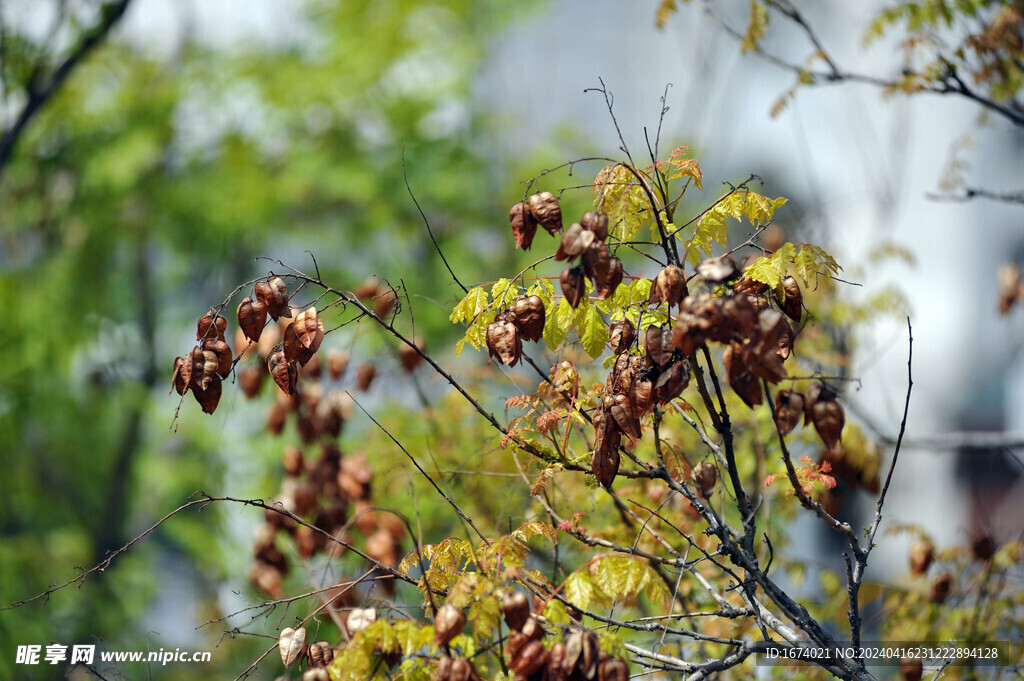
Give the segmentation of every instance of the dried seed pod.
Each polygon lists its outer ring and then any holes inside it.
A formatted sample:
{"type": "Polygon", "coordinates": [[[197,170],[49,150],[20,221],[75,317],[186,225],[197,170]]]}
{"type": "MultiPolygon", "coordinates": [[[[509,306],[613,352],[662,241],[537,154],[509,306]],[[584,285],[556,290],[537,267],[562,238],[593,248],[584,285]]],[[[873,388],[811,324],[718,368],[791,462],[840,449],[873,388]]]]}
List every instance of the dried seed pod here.
{"type": "Polygon", "coordinates": [[[909,659],[901,659],[899,665],[900,671],[904,681],[921,681],[923,676],[923,661],[919,658],[911,658],[909,659]]]}
{"type": "Polygon", "coordinates": [[[205,388],[200,388],[193,386],[192,392],[196,400],[200,405],[205,413],[210,414],[214,413],[222,394],[222,388],[221,379],[217,376],[213,376],[205,388]]]}
{"type": "Polygon", "coordinates": [[[595,239],[594,233],[583,229],[579,223],[572,223],[562,234],[559,247],[555,255],[556,261],[571,260],[581,255],[588,249],[595,239]]]}
{"type": "Polygon", "coordinates": [[[188,388],[190,382],[192,369],[191,364],[191,353],[186,357],[176,357],[174,363],[174,368],[172,380],[173,389],[180,395],[184,395],[188,388]]]}
{"type": "Polygon", "coordinates": [[[1022,279],[1021,272],[1018,266],[1013,264],[1007,264],[1000,268],[998,272],[998,279],[1000,295],[999,308],[1000,313],[1004,315],[1008,313],[1016,301],[1020,299],[1021,283],[1022,279]]]}
{"type": "Polygon", "coordinates": [[[265,563],[257,562],[252,565],[249,571],[249,579],[252,586],[265,595],[273,599],[279,599],[283,594],[283,576],[279,570],[265,563]]]}
{"type": "Polygon", "coordinates": [[[580,222],[584,229],[594,232],[595,238],[599,241],[605,241],[608,235],[609,221],[608,215],[604,213],[598,213],[591,211],[587,211],[582,216],[580,222]]]}
{"type": "Polygon", "coordinates": [[[597,634],[589,630],[583,634],[581,650],[576,667],[586,679],[595,679],[601,653],[599,641],[597,634]]]}
{"type": "Polygon", "coordinates": [[[365,550],[366,554],[372,559],[386,566],[394,566],[398,564],[397,543],[393,535],[385,529],[379,529],[366,539],[365,550]]]}
{"type": "Polygon", "coordinates": [[[300,340],[294,324],[290,324],[284,329],[283,351],[286,358],[290,361],[296,362],[302,367],[311,360],[314,353],[307,347],[300,340]]]}
{"type": "Polygon", "coordinates": [[[633,407],[627,395],[621,393],[617,393],[611,398],[606,397],[606,412],[610,412],[616,423],[621,431],[632,438],[637,439],[641,438],[641,429],[640,424],[633,407]],[[611,403],[610,408],[607,403],[607,399],[611,399],[611,403]]]}
{"type": "Polygon", "coordinates": [[[504,597],[502,607],[505,620],[511,630],[521,631],[525,623],[529,620],[530,614],[530,609],[529,602],[526,596],[519,592],[511,592],[504,597]]]}
{"type": "Polygon", "coordinates": [[[990,560],[995,553],[997,547],[994,539],[990,533],[983,531],[973,533],[971,540],[971,552],[975,560],[985,562],[990,560]]]}
{"type": "Polygon", "coordinates": [[[274,321],[280,318],[291,318],[292,314],[289,304],[289,292],[283,280],[276,276],[271,278],[266,282],[257,282],[254,286],[254,292],[257,299],[266,306],[267,312],[274,321]]]}
{"type": "Polygon", "coordinates": [[[367,629],[377,619],[375,608],[354,608],[348,612],[348,617],[345,623],[345,627],[350,636],[354,635],[367,629]]]}
{"type": "Polygon", "coordinates": [[[446,645],[458,635],[462,630],[466,622],[466,616],[463,611],[450,605],[445,605],[439,608],[434,618],[434,645],[439,647],[446,645]]]}
{"type": "Polygon", "coordinates": [[[417,340],[414,347],[403,343],[398,352],[400,361],[406,372],[411,373],[417,368],[422,361],[422,353],[425,347],[423,340],[417,340]]]}
{"type": "Polygon", "coordinates": [[[620,462],[620,456],[618,448],[622,434],[617,430],[606,431],[603,437],[599,436],[592,462],[592,472],[600,484],[610,490],[618,471],[620,462]]]}
{"type": "Polygon", "coordinates": [[[357,390],[363,392],[368,391],[376,376],[377,372],[376,365],[365,363],[358,367],[357,371],[356,386],[357,390]]]}
{"type": "Polygon", "coordinates": [[[496,321],[489,324],[484,334],[490,357],[499,363],[514,367],[519,361],[522,353],[522,343],[518,328],[510,322],[504,321],[496,321]]]}
{"type": "Polygon", "coordinates": [[[614,354],[621,354],[628,351],[635,340],[636,336],[636,330],[634,324],[627,317],[610,324],[608,329],[609,337],[609,344],[614,354]]]}
{"type": "Polygon", "coordinates": [[[812,419],[815,429],[825,445],[830,449],[834,448],[840,441],[845,419],[844,411],[840,404],[833,399],[818,398],[811,410],[812,419]]]}
{"type": "Polygon", "coordinates": [[[654,395],[657,401],[661,405],[667,404],[680,395],[685,390],[689,383],[690,366],[686,360],[680,360],[672,363],[659,374],[657,380],[654,384],[654,395]]]}
{"type": "Polygon", "coordinates": [[[654,382],[648,378],[642,377],[634,381],[632,389],[632,398],[635,405],[638,417],[647,413],[656,395],[656,391],[654,382]]]}
{"type": "Polygon", "coordinates": [[[224,340],[208,338],[202,342],[202,350],[213,352],[216,358],[215,367],[215,372],[223,378],[228,376],[232,367],[232,355],[230,346],[224,340]]]}
{"type": "Polygon", "coordinates": [[[201,341],[207,338],[214,338],[224,340],[227,324],[226,318],[219,314],[214,308],[210,308],[209,312],[203,316],[198,320],[196,340],[201,341]]]}
{"type": "Polygon", "coordinates": [[[718,476],[717,468],[711,463],[703,460],[694,467],[691,474],[691,478],[700,496],[707,498],[710,496],[717,482],[718,476]]]}
{"type": "Polygon", "coordinates": [[[453,675],[453,667],[454,661],[450,656],[445,654],[438,659],[434,672],[431,676],[432,681],[452,681],[453,675]]]}
{"type": "Polygon", "coordinates": [[[237,319],[240,328],[245,337],[254,342],[258,341],[266,324],[267,316],[267,306],[259,300],[253,301],[250,297],[246,297],[239,305],[237,309],[237,319]]]}
{"type": "Polygon", "coordinates": [[[779,301],[785,315],[795,322],[799,322],[802,314],[803,296],[797,281],[793,276],[788,276],[781,280],[781,288],[785,298],[779,301]]]}
{"type": "Polygon", "coordinates": [[[830,516],[835,517],[841,510],[845,502],[845,493],[839,488],[834,488],[830,490],[824,490],[818,497],[818,502],[830,516]]]}
{"type": "Polygon", "coordinates": [[[521,296],[515,300],[509,313],[509,321],[516,325],[524,339],[530,341],[539,341],[543,336],[543,331],[546,319],[543,301],[538,295],[521,296]]]}
{"type": "Polygon", "coordinates": [[[329,349],[327,358],[328,364],[328,369],[330,376],[333,381],[338,381],[344,373],[349,363],[350,356],[347,352],[337,349],[329,349]]]}
{"type": "Polygon", "coordinates": [[[516,674],[516,679],[526,679],[531,675],[544,667],[548,660],[549,653],[541,641],[533,640],[525,644],[512,661],[510,666],[516,674]]]}
{"type": "Polygon", "coordinates": [[[763,397],[759,380],[751,372],[743,372],[730,379],[730,386],[744,402],[747,406],[751,408],[762,403],[763,397]]]}
{"type": "Polygon", "coordinates": [[[570,306],[574,309],[579,305],[586,293],[586,285],[584,276],[582,270],[577,267],[563,270],[560,276],[560,283],[563,294],[570,306]]]}
{"type": "MultiPolygon", "coordinates": [[[[621,260],[616,257],[610,257],[607,262],[606,273],[601,277],[595,276],[595,281],[596,293],[599,300],[603,300],[613,295],[618,287],[622,282],[624,274],[623,267],[621,260]]],[[[594,250],[592,246],[585,255],[585,257],[594,250]]]]}
{"type": "Polygon", "coordinates": [[[649,299],[649,304],[658,304],[665,303],[669,305],[678,305],[683,299],[686,289],[686,279],[683,270],[674,265],[669,265],[661,270],[653,282],[649,299]]]}
{"type": "Polygon", "coordinates": [[[545,191],[530,196],[528,205],[533,218],[551,234],[556,234],[561,231],[563,226],[561,210],[557,199],[551,192],[545,191]]]}
{"type": "Polygon", "coordinates": [[[629,677],[629,672],[628,665],[622,660],[615,658],[609,658],[604,660],[599,664],[597,677],[598,681],[628,681],[629,677]]]}
{"type": "Polygon", "coordinates": [[[302,345],[308,349],[310,353],[315,353],[319,348],[324,336],[324,325],[323,321],[319,316],[315,307],[311,307],[296,315],[295,320],[290,328],[294,328],[296,334],[302,345]]]}
{"type": "Polygon", "coordinates": [[[295,392],[295,388],[298,375],[297,364],[293,361],[288,360],[283,351],[278,351],[271,355],[268,361],[268,369],[275,382],[282,391],[287,395],[291,395],[295,392]]]}
{"type": "Polygon", "coordinates": [[[278,642],[280,655],[285,668],[289,667],[299,660],[302,655],[305,644],[306,634],[306,630],[301,627],[294,629],[290,627],[286,627],[280,633],[278,642]]]}
{"type": "Polygon", "coordinates": [[[935,603],[940,604],[944,603],[952,593],[954,579],[953,575],[948,570],[934,577],[930,585],[929,596],[930,600],[935,603]]]}
{"type": "Polygon", "coordinates": [[[268,432],[276,436],[281,433],[287,419],[288,411],[287,407],[279,403],[274,403],[268,411],[265,426],[268,432]]]}
{"type": "Polygon", "coordinates": [[[544,679],[547,681],[565,681],[571,672],[571,668],[565,668],[566,653],[567,651],[565,644],[560,641],[554,643],[549,651],[549,656],[544,673],[544,679]]]}
{"type": "MultiPolygon", "coordinates": [[[[480,677],[475,668],[469,660],[465,658],[456,658],[452,663],[451,670],[450,681],[480,681],[480,677]]],[[[439,677],[438,681],[442,681],[442,677],[439,677]]]]}
{"type": "Polygon", "coordinates": [[[768,287],[764,282],[752,279],[749,276],[745,275],[733,284],[733,289],[738,293],[756,296],[765,292],[768,287]]]}
{"type": "Polygon", "coordinates": [[[909,559],[911,574],[915,576],[920,576],[925,574],[933,561],[934,557],[934,544],[929,540],[922,537],[915,538],[910,546],[908,555],[909,559]]]}
{"type": "Polygon", "coordinates": [[[530,210],[529,205],[525,202],[520,202],[512,206],[509,213],[509,220],[511,228],[515,241],[515,246],[524,250],[528,250],[531,246],[537,229],[537,222],[530,210]]]}
{"type": "Polygon", "coordinates": [[[710,283],[725,283],[738,277],[740,273],[736,263],[731,256],[725,255],[718,257],[706,259],[696,266],[697,273],[706,281],[710,283]]]}
{"type": "Polygon", "coordinates": [[[671,357],[674,348],[673,339],[673,333],[672,329],[666,326],[662,327],[652,325],[646,329],[644,343],[647,355],[653,364],[660,367],[665,365],[671,357]]]}
{"type": "Polygon", "coordinates": [[[394,289],[391,288],[375,296],[374,314],[379,318],[383,319],[389,315],[395,307],[398,301],[397,293],[394,289]]]}
{"type": "Polygon", "coordinates": [[[795,429],[804,413],[805,407],[805,398],[801,393],[790,390],[779,390],[776,395],[776,404],[775,419],[779,433],[784,436],[795,429]]]}
{"type": "Polygon", "coordinates": [[[197,348],[193,353],[193,358],[192,385],[194,389],[205,390],[217,376],[219,365],[219,358],[215,352],[208,350],[201,350],[197,348]]]}
{"type": "Polygon", "coordinates": [[[283,452],[282,462],[285,473],[289,476],[298,476],[303,469],[303,453],[299,448],[292,446],[286,446],[283,452]]]}
{"type": "Polygon", "coordinates": [[[323,640],[312,644],[309,647],[308,656],[311,664],[320,667],[324,667],[330,664],[334,658],[334,650],[329,642],[323,640]]]}
{"type": "Polygon", "coordinates": [[[313,666],[304,671],[301,677],[301,681],[330,681],[331,678],[329,673],[325,667],[319,666],[313,666]]]}

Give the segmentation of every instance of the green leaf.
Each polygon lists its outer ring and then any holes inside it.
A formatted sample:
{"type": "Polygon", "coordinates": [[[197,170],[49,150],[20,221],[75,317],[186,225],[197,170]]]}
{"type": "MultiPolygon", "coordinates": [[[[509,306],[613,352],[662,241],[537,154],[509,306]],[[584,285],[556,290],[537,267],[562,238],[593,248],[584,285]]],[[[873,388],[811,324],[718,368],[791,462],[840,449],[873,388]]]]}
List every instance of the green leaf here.
{"type": "Polygon", "coordinates": [[[449,318],[452,323],[472,323],[480,313],[486,309],[488,305],[488,296],[486,291],[481,287],[473,287],[466,295],[453,309],[449,318]]]}
{"type": "Polygon", "coordinates": [[[762,256],[749,265],[744,271],[744,275],[755,281],[761,282],[773,289],[778,286],[785,273],[771,257],[762,256]]]}
{"type": "Polygon", "coordinates": [[[595,307],[591,304],[588,308],[584,319],[578,327],[578,332],[581,344],[585,350],[592,359],[597,359],[604,351],[609,338],[606,324],[595,307]]]}
{"type": "Polygon", "coordinates": [[[591,601],[594,589],[594,585],[589,573],[583,570],[574,572],[568,576],[563,584],[563,590],[568,601],[578,609],[585,611],[591,601]]]}
{"type": "Polygon", "coordinates": [[[521,526],[512,532],[509,536],[524,542],[528,541],[531,537],[541,536],[547,538],[554,544],[558,544],[558,534],[555,528],[548,523],[540,521],[531,521],[521,526]]]}
{"type": "Polygon", "coordinates": [[[518,287],[511,281],[505,278],[500,278],[493,286],[491,292],[491,298],[496,306],[503,309],[509,307],[511,303],[518,295],[518,287]]]}

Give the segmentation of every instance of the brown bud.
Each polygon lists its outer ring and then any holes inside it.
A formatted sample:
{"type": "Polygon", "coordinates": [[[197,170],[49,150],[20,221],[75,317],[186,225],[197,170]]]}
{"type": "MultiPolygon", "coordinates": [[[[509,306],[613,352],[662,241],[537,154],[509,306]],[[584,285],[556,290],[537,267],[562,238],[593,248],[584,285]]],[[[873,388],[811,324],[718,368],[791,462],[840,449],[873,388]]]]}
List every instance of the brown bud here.
{"type": "Polygon", "coordinates": [[[700,496],[707,498],[710,496],[717,482],[718,476],[717,468],[711,463],[703,460],[692,469],[691,478],[700,496]]]}
{"type": "Polygon", "coordinates": [[[596,240],[604,242],[608,237],[609,220],[608,215],[604,213],[598,213],[591,211],[586,211],[582,217],[580,223],[584,229],[594,232],[596,240]]]}
{"type": "Polygon", "coordinates": [[[434,645],[439,647],[447,644],[457,636],[462,630],[466,622],[466,616],[461,610],[450,605],[445,605],[438,609],[434,619],[434,645]]]}
{"type": "Polygon", "coordinates": [[[551,192],[545,191],[529,197],[529,208],[534,219],[552,235],[556,234],[562,230],[562,213],[557,199],[551,192]]]}
{"type": "Polygon", "coordinates": [[[266,324],[268,312],[266,304],[258,300],[254,301],[249,297],[246,297],[239,305],[237,309],[237,318],[239,325],[245,337],[254,342],[258,341],[266,324]]]}
{"type": "Polygon", "coordinates": [[[563,270],[560,276],[560,282],[562,291],[565,298],[572,308],[575,309],[586,294],[586,288],[585,279],[582,270],[577,267],[563,270]]]}
{"type": "Polygon", "coordinates": [[[634,324],[628,318],[624,318],[613,322],[609,325],[609,343],[614,354],[621,354],[628,351],[636,337],[636,330],[634,324]]]}
{"type": "Polygon", "coordinates": [[[530,609],[529,602],[526,596],[519,592],[513,592],[508,594],[504,597],[502,606],[505,620],[511,630],[521,631],[524,625],[530,616],[530,609]]]}
{"type": "Polygon", "coordinates": [[[944,603],[952,593],[954,577],[948,570],[934,577],[931,583],[929,593],[930,600],[938,604],[944,603]]]}
{"type": "Polygon", "coordinates": [[[926,538],[918,537],[911,544],[909,550],[909,559],[911,574],[915,576],[920,576],[926,573],[934,558],[934,546],[932,542],[926,538]]]}
{"type": "Polygon", "coordinates": [[[706,259],[697,265],[697,273],[706,281],[710,283],[725,283],[738,277],[740,273],[736,263],[731,256],[724,255],[719,257],[706,259]]]}
{"type": "Polygon", "coordinates": [[[776,409],[775,418],[778,430],[781,435],[785,435],[794,430],[804,413],[805,409],[805,399],[801,393],[790,390],[780,390],[776,395],[776,409]]]}
{"type": "Polygon", "coordinates": [[[296,363],[287,359],[283,351],[278,351],[271,355],[268,361],[268,369],[275,382],[278,386],[285,394],[290,395],[294,393],[298,374],[296,363]]]}
{"type": "Polygon", "coordinates": [[[825,445],[830,449],[834,448],[840,441],[845,419],[844,411],[840,404],[833,400],[819,398],[811,409],[811,416],[815,429],[825,445]]]}
{"type": "Polygon", "coordinates": [[[522,352],[522,343],[518,328],[510,322],[504,321],[496,321],[489,324],[486,330],[485,337],[490,357],[500,364],[514,366],[519,362],[522,352]]]}
{"type": "Polygon", "coordinates": [[[363,392],[367,391],[376,377],[377,370],[374,364],[364,363],[358,367],[357,371],[356,386],[357,390],[363,392]]]}
{"type": "Polygon", "coordinates": [[[801,290],[795,278],[791,276],[787,276],[781,282],[781,289],[784,294],[783,299],[779,301],[786,316],[796,322],[799,322],[802,314],[802,309],[803,299],[801,290]]]}
{"type": "Polygon", "coordinates": [[[594,233],[588,230],[584,230],[579,223],[572,223],[562,234],[559,247],[555,255],[555,259],[559,261],[566,260],[571,260],[581,255],[588,249],[595,239],[594,233]]]}
{"type": "Polygon", "coordinates": [[[209,312],[199,319],[197,325],[197,333],[196,337],[197,341],[201,341],[207,338],[214,338],[224,340],[227,324],[227,320],[213,308],[210,308],[209,312]]]}
{"type": "Polygon", "coordinates": [[[527,250],[531,247],[537,228],[537,223],[526,202],[520,202],[512,206],[509,213],[509,220],[511,228],[515,241],[516,248],[527,250]]]}
{"type": "Polygon", "coordinates": [[[546,319],[543,301],[538,295],[518,297],[514,302],[509,314],[509,321],[516,325],[524,339],[530,341],[539,341],[543,336],[543,331],[546,319]]]}
{"type": "Polygon", "coordinates": [[[652,285],[649,301],[650,304],[657,304],[666,303],[670,305],[678,305],[684,298],[686,286],[686,279],[683,270],[674,265],[668,265],[659,272],[652,285]]]}
{"type": "Polygon", "coordinates": [[[291,318],[292,314],[289,304],[289,295],[287,287],[280,277],[275,276],[265,282],[257,282],[254,286],[254,292],[258,301],[265,305],[268,313],[272,319],[276,320],[282,317],[291,318]]]}

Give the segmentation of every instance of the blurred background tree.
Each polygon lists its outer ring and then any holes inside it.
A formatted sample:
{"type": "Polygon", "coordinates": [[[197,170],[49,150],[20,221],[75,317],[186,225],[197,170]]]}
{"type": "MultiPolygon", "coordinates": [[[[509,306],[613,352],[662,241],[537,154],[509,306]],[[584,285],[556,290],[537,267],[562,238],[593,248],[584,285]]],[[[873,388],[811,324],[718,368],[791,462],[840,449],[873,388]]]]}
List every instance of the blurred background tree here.
{"type": "MultiPolygon", "coordinates": [[[[2,3],[0,57],[6,119],[5,156],[0,179],[0,338],[13,359],[0,368],[0,575],[0,600],[9,604],[73,576],[73,566],[92,566],[199,488],[271,495],[267,467],[229,461],[251,455],[242,423],[187,418],[173,437],[167,385],[171,360],[194,321],[196,301],[216,302],[229,285],[268,270],[252,258],[263,253],[301,262],[306,248],[316,253],[324,276],[353,287],[371,275],[397,276],[426,300],[453,299],[452,280],[437,257],[403,180],[403,154],[409,179],[452,266],[472,279],[504,252],[451,246],[471,239],[503,203],[497,188],[505,173],[488,155],[495,129],[470,94],[488,39],[514,12],[502,2],[314,2],[304,3],[298,39],[278,46],[237,41],[226,47],[200,44],[187,35],[167,53],[117,34],[101,43],[129,3],[2,3]],[[20,126],[22,108],[49,82],[46,101],[20,126]],[[90,36],[95,38],[58,83],[53,76],[90,36]]],[[[249,548],[231,544],[230,515],[215,511],[162,528],[146,544],[78,591],[55,594],[45,607],[40,603],[0,613],[0,650],[13,651],[17,644],[100,641],[123,649],[166,646],[177,640],[211,643],[192,631],[161,630],[160,614],[167,601],[215,610],[218,590],[243,578],[249,548]]],[[[225,645],[216,652],[216,668],[239,670],[251,648],[225,645]]],[[[6,652],[0,656],[0,677],[17,678],[24,672],[6,652]]],[[[419,332],[450,331],[445,315],[423,318],[419,332]]],[[[164,678],[190,674],[183,665],[164,678]]]]}

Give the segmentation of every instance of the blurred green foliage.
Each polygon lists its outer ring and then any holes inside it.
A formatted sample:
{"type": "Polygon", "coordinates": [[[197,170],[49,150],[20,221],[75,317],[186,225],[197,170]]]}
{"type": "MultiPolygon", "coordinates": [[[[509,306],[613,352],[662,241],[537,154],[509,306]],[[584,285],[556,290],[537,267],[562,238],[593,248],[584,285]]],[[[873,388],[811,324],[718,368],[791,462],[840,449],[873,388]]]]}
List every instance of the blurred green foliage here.
{"type": "MultiPolygon", "coordinates": [[[[469,282],[508,257],[506,249],[488,249],[481,233],[508,202],[504,173],[487,154],[492,127],[474,99],[473,81],[490,37],[525,7],[491,0],[316,2],[305,4],[304,43],[277,47],[244,43],[223,50],[188,42],[169,55],[156,55],[120,40],[93,52],[30,125],[0,181],[0,342],[7,356],[0,373],[0,603],[18,601],[72,578],[185,501],[193,491],[267,497],[277,493],[279,443],[260,437],[262,426],[227,385],[220,413],[210,420],[188,399],[178,426],[169,429],[177,401],[166,395],[173,356],[187,351],[196,318],[239,283],[267,272],[272,265],[252,258],[263,254],[314,269],[306,250],[314,253],[325,280],[349,288],[375,273],[405,285],[417,310],[417,333],[454,334],[440,305],[461,294],[436,255],[403,181],[403,156],[412,186],[453,269],[469,282]]],[[[179,515],[79,588],[0,613],[0,678],[32,678],[43,669],[13,665],[16,645],[99,643],[110,650],[172,647],[182,625],[192,648],[212,648],[224,627],[191,628],[222,613],[218,598],[244,587],[250,547],[237,528],[254,522],[235,507],[179,515]],[[195,622],[161,622],[160,597],[197,607],[195,622]]],[[[243,637],[215,648],[213,665],[170,665],[157,671],[165,679],[235,675],[267,648],[266,640],[243,637]]],[[[23,87],[31,70],[25,59],[44,50],[7,25],[4,92],[23,87]]]]}

